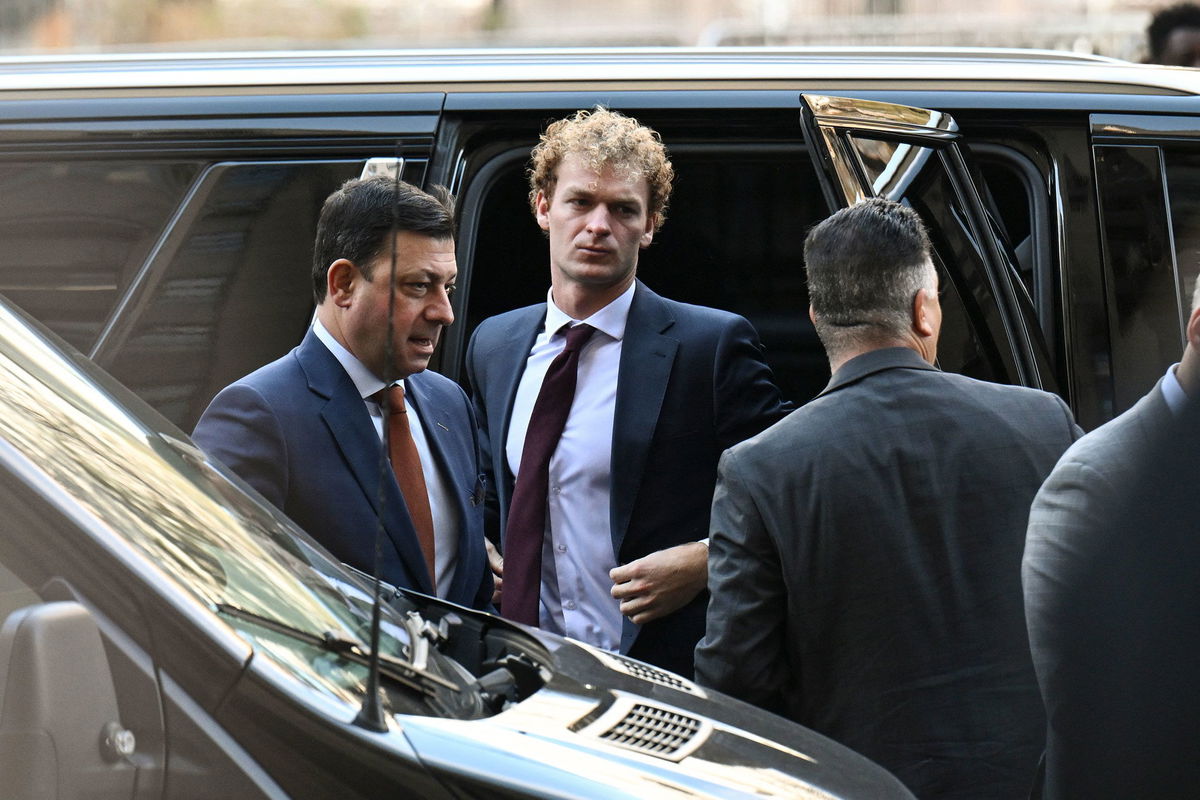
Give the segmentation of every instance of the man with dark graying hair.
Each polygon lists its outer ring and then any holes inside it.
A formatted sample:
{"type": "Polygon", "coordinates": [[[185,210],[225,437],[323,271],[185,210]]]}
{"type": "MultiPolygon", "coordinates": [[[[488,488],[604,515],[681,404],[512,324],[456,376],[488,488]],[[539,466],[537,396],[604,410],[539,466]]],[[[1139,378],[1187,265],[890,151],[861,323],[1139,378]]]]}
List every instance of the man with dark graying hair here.
{"type": "Polygon", "coordinates": [[[696,652],[696,680],[821,731],[888,768],[920,798],[1014,798],[1027,796],[1043,746],[1043,714],[1025,634],[1019,569],[1030,501],[1057,459],[1080,433],[1062,399],[1040,391],[977,381],[935,368],[941,311],[928,237],[916,212],[890,201],[874,198],[838,212],[811,230],[805,245],[811,316],[829,358],[833,378],[819,396],[763,433],[725,451],[711,514],[707,632],[696,652]]]}
{"type": "Polygon", "coordinates": [[[317,318],[298,348],[220,391],[202,416],[192,436],[205,451],[231,469],[341,560],[367,573],[375,570],[377,538],[381,578],[387,582],[484,609],[490,604],[492,581],[484,551],[481,472],[474,414],[464,392],[448,378],[425,371],[443,328],[454,321],[449,299],[456,282],[453,207],[448,194],[430,194],[396,179],[380,177],[348,181],[325,201],[317,228],[312,275],[317,318]]]}

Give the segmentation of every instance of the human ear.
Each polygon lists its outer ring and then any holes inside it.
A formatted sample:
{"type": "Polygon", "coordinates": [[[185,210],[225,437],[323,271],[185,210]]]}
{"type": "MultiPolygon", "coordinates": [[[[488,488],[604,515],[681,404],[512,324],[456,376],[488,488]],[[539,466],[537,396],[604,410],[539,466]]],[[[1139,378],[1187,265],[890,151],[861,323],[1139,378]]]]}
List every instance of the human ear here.
{"type": "Polygon", "coordinates": [[[1200,352],[1200,306],[1192,311],[1187,323],[1185,330],[1186,338],[1188,345],[1200,352]]]}
{"type": "Polygon", "coordinates": [[[650,214],[647,218],[646,228],[640,239],[640,248],[644,249],[650,246],[657,226],[658,218],[658,214],[650,214]]]}
{"type": "Polygon", "coordinates": [[[932,337],[937,335],[940,315],[934,312],[939,302],[936,291],[925,288],[918,290],[913,299],[912,320],[913,329],[924,338],[932,337]]]}
{"type": "Polygon", "coordinates": [[[549,231],[549,213],[550,199],[546,197],[544,191],[539,190],[535,198],[535,218],[541,228],[545,231],[549,231]]]}
{"type": "Polygon", "coordinates": [[[341,258],[331,263],[327,271],[326,279],[327,285],[327,295],[338,307],[345,307],[349,305],[357,282],[361,279],[361,274],[352,262],[347,259],[341,258]]]}

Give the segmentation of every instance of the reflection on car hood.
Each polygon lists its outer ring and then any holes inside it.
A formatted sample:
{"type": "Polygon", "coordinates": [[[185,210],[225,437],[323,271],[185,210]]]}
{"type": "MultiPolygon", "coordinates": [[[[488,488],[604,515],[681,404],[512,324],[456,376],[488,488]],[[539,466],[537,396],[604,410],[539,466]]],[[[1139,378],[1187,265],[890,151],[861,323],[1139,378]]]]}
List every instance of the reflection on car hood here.
{"type": "Polygon", "coordinates": [[[841,745],[783,719],[646,664],[538,632],[538,637],[552,652],[554,677],[542,690],[494,717],[469,722],[421,717],[398,717],[403,731],[424,762],[462,784],[500,785],[520,794],[524,787],[555,787],[562,797],[589,798],[676,796],[680,797],[879,798],[911,798],[901,783],[883,769],[841,745]],[[470,763],[461,763],[465,742],[470,744],[470,763]]]}

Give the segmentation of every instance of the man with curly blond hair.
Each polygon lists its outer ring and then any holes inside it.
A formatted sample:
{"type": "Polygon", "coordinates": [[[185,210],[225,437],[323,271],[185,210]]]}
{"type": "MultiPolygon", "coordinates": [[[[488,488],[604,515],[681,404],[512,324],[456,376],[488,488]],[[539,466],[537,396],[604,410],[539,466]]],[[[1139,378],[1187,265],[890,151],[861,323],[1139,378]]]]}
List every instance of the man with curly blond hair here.
{"type": "Polygon", "coordinates": [[[663,223],[675,173],[658,134],[630,117],[600,107],[551,123],[531,155],[530,200],[535,219],[549,239],[551,285],[546,302],[486,319],[471,338],[467,366],[480,424],[485,467],[489,472],[489,536],[501,546],[493,561],[503,615],[691,676],[693,647],[702,635],[706,603],[707,531],[718,457],[726,448],[766,428],[787,413],[752,326],[738,315],[661,298],[637,278],[638,257],[663,223]]]}

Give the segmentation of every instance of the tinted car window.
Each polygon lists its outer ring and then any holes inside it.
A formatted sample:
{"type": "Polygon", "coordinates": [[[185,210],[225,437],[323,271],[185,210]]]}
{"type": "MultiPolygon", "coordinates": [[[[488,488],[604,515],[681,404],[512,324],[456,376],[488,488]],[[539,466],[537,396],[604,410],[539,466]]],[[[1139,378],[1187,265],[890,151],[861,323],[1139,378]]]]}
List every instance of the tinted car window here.
{"type": "MultiPolygon", "coordinates": [[[[1165,365],[1174,362],[1182,350],[1181,303],[1181,278],[1176,269],[1167,200],[1162,181],[1162,155],[1159,148],[1150,146],[1100,146],[1096,148],[1097,180],[1108,285],[1115,414],[1132,406],[1161,376],[1165,365]]],[[[1187,217],[1190,203],[1180,203],[1180,217],[1187,217]]]]}
{"type": "Polygon", "coordinates": [[[200,166],[187,162],[75,161],[0,163],[0,242],[0,291],[80,350],[88,352],[121,293],[129,285],[184,196],[200,166]]]}
{"type": "Polygon", "coordinates": [[[139,285],[123,300],[118,323],[100,341],[97,362],[184,430],[190,430],[212,396],[225,385],[286,352],[301,339],[313,307],[311,273],[312,245],[319,211],[326,197],[344,181],[360,174],[361,160],[264,163],[231,163],[212,166],[199,181],[168,237],[162,242],[139,285]]]}

